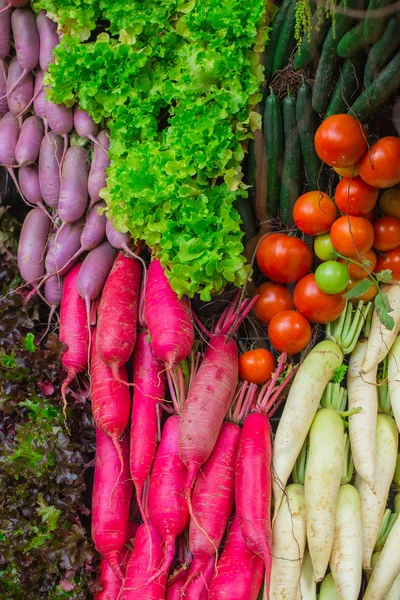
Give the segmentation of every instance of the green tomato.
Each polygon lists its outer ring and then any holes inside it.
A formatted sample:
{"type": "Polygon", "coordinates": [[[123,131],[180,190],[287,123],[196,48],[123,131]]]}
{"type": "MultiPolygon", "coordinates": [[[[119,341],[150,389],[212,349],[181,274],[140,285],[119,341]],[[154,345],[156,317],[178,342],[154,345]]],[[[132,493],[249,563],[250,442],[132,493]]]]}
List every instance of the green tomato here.
{"type": "Polygon", "coordinates": [[[325,261],[331,259],[334,249],[329,232],[324,234],[319,235],[315,238],[314,245],[314,251],[316,255],[320,260],[325,261]]]}
{"type": "Polygon", "coordinates": [[[327,261],[318,266],[315,273],[315,280],[317,285],[320,290],[328,294],[336,294],[342,292],[346,287],[349,281],[349,273],[348,268],[344,264],[334,261],[327,261]]]}

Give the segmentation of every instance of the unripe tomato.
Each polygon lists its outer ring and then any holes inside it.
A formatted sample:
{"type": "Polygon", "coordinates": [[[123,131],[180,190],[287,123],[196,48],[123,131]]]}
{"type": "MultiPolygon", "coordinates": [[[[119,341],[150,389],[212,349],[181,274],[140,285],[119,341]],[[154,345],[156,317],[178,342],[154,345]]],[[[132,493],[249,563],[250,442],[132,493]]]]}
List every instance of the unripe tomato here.
{"type": "Polygon", "coordinates": [[[304,349],[310,341],[311,335],[311,328],[310,324],[306,318],[298,312],[293,310],[289,310],[281,312],[273,317],[268,328],[268,335],[274,348],[280,352],[286,352],[289,354],[296,354],[304,349]]]}
{"type": "Polygon", "coordinates": [[[379,205],[384,215],[389,216],[395,217],[400,219],[400,188],[391,188],[391,189],[384,191],[379,200],[379,205]]]}
{"type": "Polygon", "coordinates": [[[337,294],[345,290],[349,280],[349,272],[347,266],[337,261],[326,261],[317,267],[315,274],[315,280],[320,290],[328,294],[337,294]]]}
{"type": "Polygon", "coordinates": [[[330,234],[326,233],[316,237],[314,241],[314,251],[316,255],[320,260],[325,261],[330,260],[335,250],[331,241],[330,234]]]}
{"type": "Polygon", "coordinates": [[[339,168],[337,167],[333,167],[333,169],[340,177],[344,177],[348,178],[355,177],[359,175],[359,165],[357,162],[357,164],[346,167],[339,168]]]}
{"type": "Polygon", "coordinates": [[[324,120],[317,130],[314,141],[316,151],[321,160],[327,164],[336,168],[348,167],[357,164],[367,149],[366,135],[364,129],[355,118],[347,114],[337,114],[329,117],[324,120]]]}
{"type": "Polygon", "coordinates": [[[242,380],[261,385],[267,382],[270,378],[275,366],[275,362],[272,353],[265,349],[260,348],[246,352],[239,357],[239,375],[242,380]]]}
{"type": "Polygon", "coordinates": [[[257,290],[259,297],[254,307],[254,311],[257,317],[266,324],[268,324],[275,314],[286,310],[290,310],[294,308],[293,299],[292,294],[289,289],[282,285],[271,282],[267,282],[260,285],[257,290]]]}

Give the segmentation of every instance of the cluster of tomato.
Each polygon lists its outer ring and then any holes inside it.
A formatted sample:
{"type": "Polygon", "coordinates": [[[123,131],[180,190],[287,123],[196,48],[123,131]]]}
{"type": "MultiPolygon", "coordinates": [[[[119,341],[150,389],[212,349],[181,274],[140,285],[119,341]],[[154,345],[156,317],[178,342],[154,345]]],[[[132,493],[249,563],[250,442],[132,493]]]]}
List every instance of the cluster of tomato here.
{"type": "Polygon", "coordinates": [[[345,307],[344,293],[353,288],[361,280],[372,277],[371,285],[366,293],[354,300],[370,301],[378,291],[377,280],[373,275],[387,269],[392,271],[392,282],[400,282],[400,188],[393,187],[400,183],[400,137],[383,137],[368,149],[366,132],[357,120],[349,115],[335,115],[326,119],[318,129],[315,138],[315,149],[320,158],[341,176],[333,199],[321,191],[311,191],[301,196],[294,205],[293,216],[297,228],[306,235],[314,236],[314,252],[321,261],[314,274],[310,272],[313,261],[313,252],[306,243],[294,235],[275,233],[267,235],[258,248],[256,258],[259,269],[268,280],[258,287],[259,298],[255,306],[255,313],[260,320],[268,325],[268,336],[273,347],[280,352],[295,354],[306,347],[311,337],[311,323],[327,323],[336,319],[345,307]],[[379,200],[379,212],[375,207],[379,200]],[[382,188],[391,188],[382,193],[382,188]],[[375,219],[378,212],[382,215],[375,219]]]}

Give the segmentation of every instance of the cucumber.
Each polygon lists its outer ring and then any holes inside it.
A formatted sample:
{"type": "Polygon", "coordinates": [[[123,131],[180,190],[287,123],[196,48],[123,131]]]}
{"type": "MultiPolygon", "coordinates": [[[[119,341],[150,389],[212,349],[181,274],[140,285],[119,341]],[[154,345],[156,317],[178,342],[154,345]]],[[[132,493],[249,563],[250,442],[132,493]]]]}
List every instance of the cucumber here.
{"type": "Polygon", "coordinates": [[[274,58],[280,35],[287,13],[292,2],[292,0],[284,0],[279,10],[274,17],[271,23],[271,29],[269,33],[269,40],[267,43],[263,62],[265,79],[267,83],[273,72],[273,66],[274,58]]]}
{"type": "Polygon", "coordinates": [[[355,101],[356,95],[360,94],[362,90],[361,85],[362,75],[367,57],[363,53],[346,60],[343,64],[338,80],[330,100],[325,116],[326,118],[334,114],[338,114],[345,113],[350,105],[355,101]]]}
{"type": "Polygon", "coordinates": [[[273,63],[273,72],[275,72],[284,69],[288,64],[291,55],[296,45],[295,35],[296,7],[296,0],[291,0],[291,2],[282,27],[277,45],[273,63]]]}
{"type": "Polygon", "coordinates": [[[369,0],[368,9],[366,13],[366,17],[364,23],[364,38],[368,43],[373,44],[379,40],[386,29],[389,17],[377,17],[373,14],[376,9],[383,8],[391,4],[394,0],[369,0]]]}
{"type": "Polygon", "coordinates": [[[314,137],[319,124],[317,116],[313,110],[312,105],[312,93],[310,87],[303,79],[302,84],[298,90],[296,104],[296,117],[300,140],[300,144],[307,184],[307,191],[324,189],[326,181],[324,176],[325,172],[324,165],[316,153],[314,145],[314,137]]]}
{"type": "Polygon", "coordinates": [[[364,36],[364,23],[365,22],[361,21],[347,32],[343,36],[338,45],[337,50],[338,56],[344,58],[348,58],[356,54],[361,50],[369,47],[365,41],[364,36]]]}
{"type": "Polygon", "coordinates": [[[240,216],[242,221],[241,228],[243,235],[242,242],[244,246],[257,234],[256,220],[254,211],[248,199],[242,197],[238,197],[235,201],[235,207],[238,212],[240,216]]]}
{"type": "Polygon", "coordinates": [[[400,89],[400,51],[395,56],[374,81],[358,98],[351,107],[348,112],[357,117],[361,121],[365,121],[377,112],[382,105],[394,95],[400,89]]]}
{"type": "Polygon", "coordinates": [[[309,65],[313,59],[318,58],[320,50],[323,44],[330,27],[330,21],[323,9],[317,9],[314,12],[311,24],[311,29],[309,33],[306,32],[302,40],[294,57],[293,66],[294,70],[299,70],[309,65]]]}
{"type": "Polygon", "coordinates": [[[244,183],[249,186],[248,193],[248,200],[253,208],[255,206],[256,190],[256,165],[255,144],[254,139],[249,139],[248,150],[246,165],[244,175],[244,183]]]}
{"type": "Polygon", "coordinates": [[[271,87],[270,93],[265,102],[264,122],[263,126],[267,164],[267,195],[266,210],[268,215],[272,217],[278,217],[280,198],[281,176],[283,153],[283,131],[282,112],[280,100],[273,92],[271,87]]]}
{"type": "MultiPolygon", "coordinates": [[[[354,19],[345,14],[336,13],[335,18],[335,24],[331,27],[325,40],[317,69],[313,91],[313,108],[318,113],[324,113],[327,107],[329,100],[329,95],[332,85],[338,61],[337,48],[340,41],[343,36],[351,27],[354,23],[354,19]]],[[[341,0],[339,5],[343,8],[357,8],[358,0],[341,0]]]]}
{"type": "Polygon", "coordinates": [[[284,146],[284,155],[280,196],[280,201],[281,217],[283,222],[288,228],[294,225],[293,215],[293,206],[300,194],[301,170],[301,152],[299,135],[296,118],[296,101],[289,91],[287,96],[283,102],[284,146]]]}
{"type": "Polygon", "coordinates": [[[374,79],[391,58],[400,46],[400,21],[399,17],[392,17],[389,22],[385,31],[381,38],[373,45],[369,53],[364,72],[364,84],[366,88],[371,85],[374,79]]]}

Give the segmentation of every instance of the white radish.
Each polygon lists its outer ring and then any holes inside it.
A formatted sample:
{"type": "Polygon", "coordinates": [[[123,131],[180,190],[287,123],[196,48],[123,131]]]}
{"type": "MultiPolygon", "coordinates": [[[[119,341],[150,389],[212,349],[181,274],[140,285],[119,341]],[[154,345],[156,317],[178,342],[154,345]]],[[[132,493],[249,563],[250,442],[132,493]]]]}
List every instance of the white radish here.
{"type": "Polygon", "coordinates": [[[321,409],[316,414],[310,430],[308,457],[304,482],[307,531],[307,542],[310,553],[317,583],[323,579],[328,566],[333,544],[337,498],[342,476],[344,456],[344,428],[341,416],[334,409],[321,409]]]}
{"type": "Polygon", "coordinates": [[[363,373],[370,371],[380,363],[387,355],[399,331],[400,325],[400,284],[387,284],[382,286],[382,292],[386,294],[392,310],[389,314],[394,319],[394,326],[391,331],[385,327],[381,322],[378,316],[376,309],[374,310],[368,342],[367,351],[362,366],[363,373]]]}
{"type": "Polygon", "coordinates": [[[388,358],[388,383],[389,395],[393,414],[399,430],[400,432],[400,335],[395,340],[390,350],[388,358]]]}
{"type": "Polygon", "coordinates": [[[304,486],[296,483],[288,486],[273,527],[272,540],[272,565],[269,600],[296,600],[297,596],[306,541],[306,524],[304,486]]]}
{"type": "MultiPolygon", "coordinates": [[[[377,563],[372,572],[363,600],[386,600],[400,572],[400,519],[397,519],[390,533],[379,557],[377,563]]],[[[398,596],[395,598],[398,600],[398,596]]]]}
{"type": "Polygon", "coordinates": [[[340,600],[340,597],[338,593],[331,573],[330,573],[322,580],[319,596],[319,600],[340,600]]]}
{"type": "Polygon", "coordinates": [[[376,433],[376,468],[374,492],[358,473],[355,479],[355,485],[360,495],[363,532],[363,567],[366,571],[370,570],[373,551],[377,540],[382,519],[385,511],[387,500],[396,465],[398,449],[398,431],[394,419],[388,415],[378,414],[376,433]]]}
{"type": "MultiPolygon", "coordinates": [[[[399,600],[400,596],[400,573],[395,580],[388,594],[385,598],[385,600],[399,600]]],[[[378,561],[381,554],[381,549],[373,554],[371,561],[371,565],[372,569],[374,569],[378,561]]],[[[371,574],[367,574],[367,580],[369,581],[371,574]]]]}
{"type": "Polygon", "coordinates": [[[301,574],[298,594],[296,600],[316,600],[316,587],[315,576],[311,559],[310,554],[306,548],[304,555],[301,574]]]}
{"type": "Polygon", "coordinates": [[[361,586],[362,574],[362,551],[363,536],[360,498],[357,490],[353,485],[347,484],[340,487],[337,500],[333,546],[330,561],[330,567],[340,600],[358,600],[361,586]]]}
{"type": "Polygon", "coordinates": [[[272,484],[275,504],[274,511],[274,521],[277,515],[288,479],[308,433],[326,385],[331,379],[336,369],[342,365],[343,355],[338,345],[331,341],[323,341],[316,345],[307,356],[301,365],[293,381],[277,430],[274,443],[272,468],[273,476],[272,484]]]}
{"type": "Polygon", "coordinates": [[[376,421],[378,410],[378,395],[376,382],[377,370],[377,365],[367,373],[361,375],[361,368],[367,349],[367,341],[363,340],[357,344],[350,358],[347,375],[348,405],[349,410],[361,408],[360,412],[349,416],[349,431],[352,454],[355,468],[360,477],[364,479],[370,487],[374,490],[375,472],[376,421]]]}

